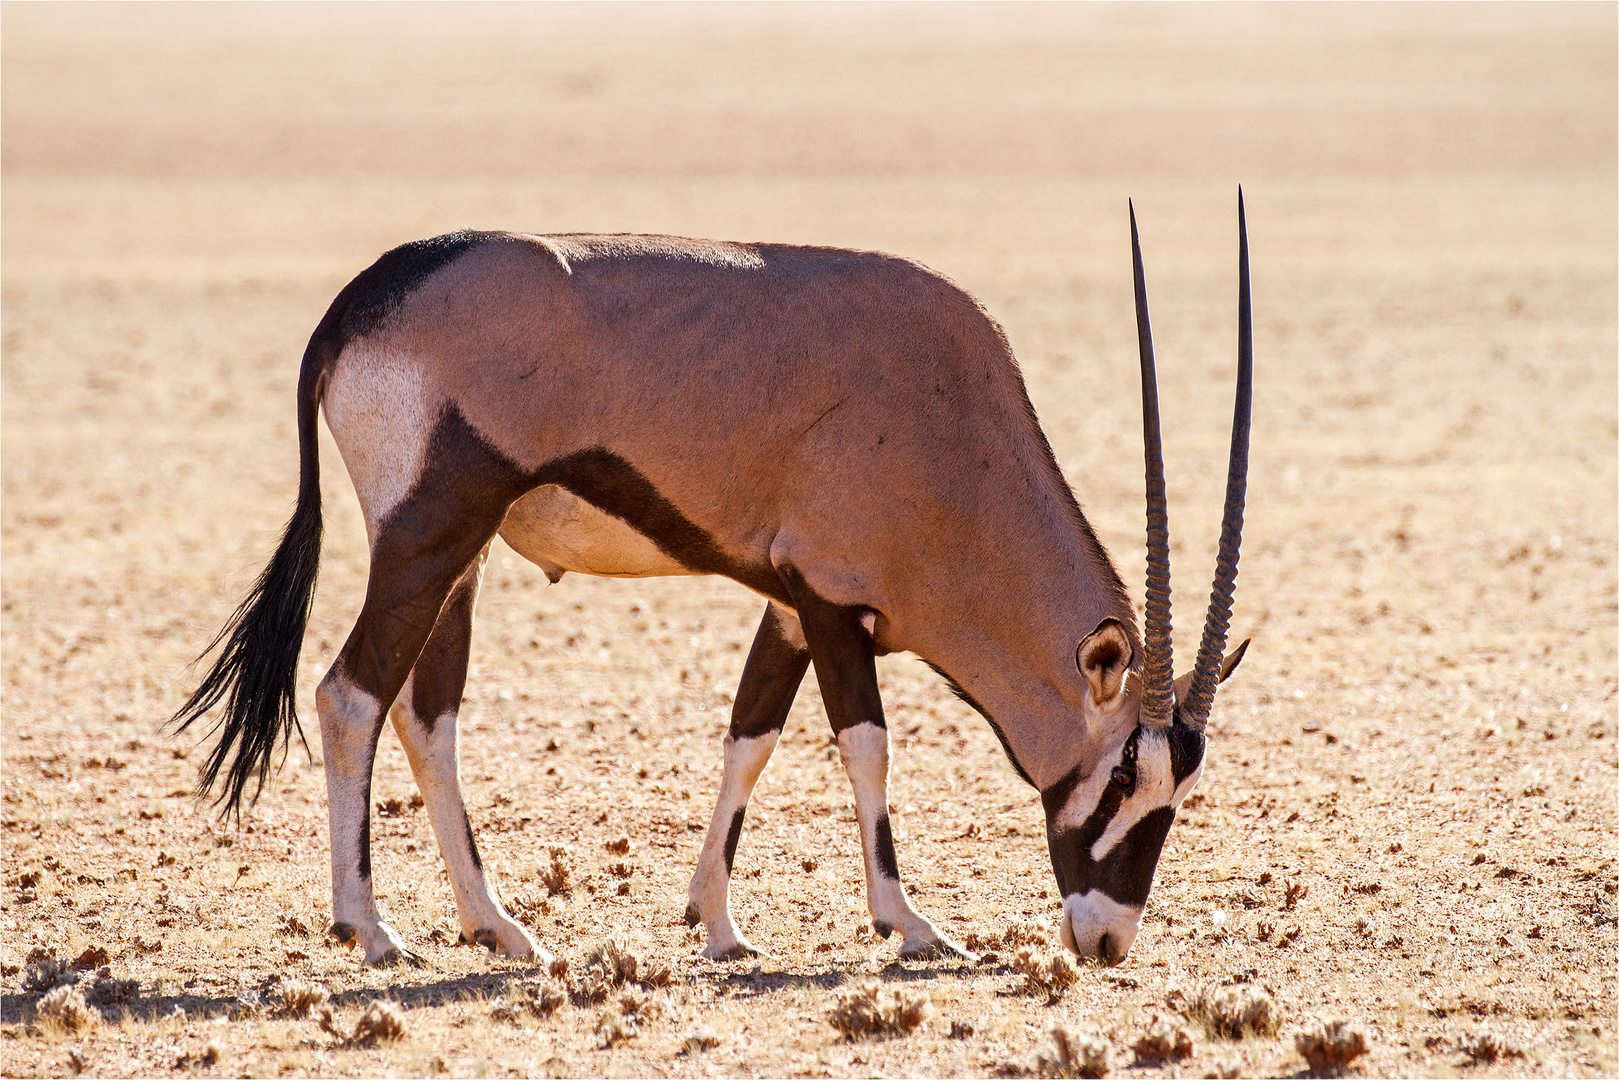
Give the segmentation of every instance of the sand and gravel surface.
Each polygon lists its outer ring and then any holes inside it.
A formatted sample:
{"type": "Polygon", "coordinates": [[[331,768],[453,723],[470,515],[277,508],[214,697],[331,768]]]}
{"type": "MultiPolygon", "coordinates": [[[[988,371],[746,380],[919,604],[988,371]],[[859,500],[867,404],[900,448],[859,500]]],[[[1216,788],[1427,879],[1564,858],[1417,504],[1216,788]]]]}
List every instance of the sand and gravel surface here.
{"type": "Polygon", "coordinates": [[[0,6],[1,413],[0,1071],[7,1075],[1082,1075],[1296,1075],[1343,1066],[1364,1075],[1613,1075],[1616,1054],[1616,290],[1616,18],[1614,6],[117,6],[0,6]],[[161,726],[195,684],[188,668],[269,557],[296,490],[293,391],[302,344],[338,288],[389,246],[460,227],[655,232],[896,251],[938,269],[977,295],[1006,328],[1060,462],[1137,597],[1143,574],[1141,464],[1125,199],[1141,213],[1159,347],[1182,657],[1191,656],[1217,531],[1235,342],[1235,193],[1245,185],[1253,245],[1258,383],[1247,527],[1234,630],[1255,643],[1214,707],[1207,774],[1172,830],[1141,935],[1125,965],[1052,979],[1048,935],[1058,907],[1037,796],[1016,778],[988,727],[914,657],[879,662],[895,756],[891,792],[900,863],[922,910],[987,953],[981,962],[904,963],[867,925],[852,804],[811,675],[756,796],[739,851],[732,907],[767,959],[716,966],[682,920],[687,882],[716,791],[727,710],[762,601],[720,579],[547,581],[497,542],[481,601],[462,722],[466,798],[501,895],[570,969],[563,977],[459,947],[449,886],[397,740],[385,733],[376,772],[373,859],[381,905],[430,967],[370,972],[323,935],[329,916],[324,784],[311,694],[360,605],[367,563],[362,525],[337,454],[323,434],[326,552],[299,685],[312,754],[296,749],[238,829],[189,798],[201,749],[161,726]],[[1299,1038],[1340,1019],[1339,1040],[1299,1038]]]}

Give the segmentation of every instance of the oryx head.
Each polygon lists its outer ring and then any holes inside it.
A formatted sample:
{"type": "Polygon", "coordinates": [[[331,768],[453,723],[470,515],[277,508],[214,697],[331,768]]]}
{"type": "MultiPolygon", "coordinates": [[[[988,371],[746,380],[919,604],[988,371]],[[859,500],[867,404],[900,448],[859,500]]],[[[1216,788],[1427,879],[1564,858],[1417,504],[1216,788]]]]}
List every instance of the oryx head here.
{"type": "Polygon", "coordinates": [[[1142,384],[1147,498],[1147,591],[1144,648],[1137,677],[1130,639],[1116,620],[1107,619],[1080,642],[1075,659],[1086,681],[1090,705],[1109,720],[1099,728],[1112,734],[1099,755],[1042,793],[1048,824],[1048,841],[1063,902],[1061,937],[1070,950],[1114,964],[1128,954],[1139,927],[1156,865],[1177,809],[1202,775],[1205,731],[1216,686],[1234,670],[1248,643],[1223,656],[1233,600],[1244,508],[1251,407],[1252,351],[1251,308],[1245,220],[1239,188],[1239,340],[1238,379],[1220,548],[1207,618],[1194,670],[1177,680],[1172,675],[1168,525],[1154,359],[1140,247],[1132,205],[1131,224],[1142,384]]]}

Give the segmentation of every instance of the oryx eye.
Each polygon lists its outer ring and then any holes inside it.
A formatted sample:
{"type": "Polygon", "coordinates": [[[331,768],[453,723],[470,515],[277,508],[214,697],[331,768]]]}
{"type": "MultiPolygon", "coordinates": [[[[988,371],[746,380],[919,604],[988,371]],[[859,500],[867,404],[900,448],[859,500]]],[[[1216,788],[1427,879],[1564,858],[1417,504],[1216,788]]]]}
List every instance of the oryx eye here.
{"type": "Polygon", "coordinates": [[[1122,788],[1127,788],[1132,787],[1136,779],[1134,773],[1121,766],[1113,768],[1111,775],[1112,782],[1122,788]]]}

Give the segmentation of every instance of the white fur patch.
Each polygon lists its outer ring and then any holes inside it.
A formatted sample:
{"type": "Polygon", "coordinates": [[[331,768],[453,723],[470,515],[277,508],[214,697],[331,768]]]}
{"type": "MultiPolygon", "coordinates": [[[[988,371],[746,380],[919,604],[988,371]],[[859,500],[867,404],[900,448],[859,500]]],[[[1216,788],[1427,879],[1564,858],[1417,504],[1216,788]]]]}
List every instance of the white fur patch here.
{"type": "Polygon", "coordinates": [[[550,572],[549,568],[606,577],[644,577],[682,575],[693,573],[624,521],[605,512],[558,485],[545,485],[526,494],[511,507],[499,531],[501,536],[516,552],[550,572]]]}
{"type": "Polygon", "coordinates": [[[349,344],[334,367],[323,402],[324,414],[350,475],[364,513],[369,539],[375,541],[377,524],[406,497],[418,479],[436,418],[438,402],[429,390],[419,364],[407,356],[377,348],[362,340],[349,344]]]}

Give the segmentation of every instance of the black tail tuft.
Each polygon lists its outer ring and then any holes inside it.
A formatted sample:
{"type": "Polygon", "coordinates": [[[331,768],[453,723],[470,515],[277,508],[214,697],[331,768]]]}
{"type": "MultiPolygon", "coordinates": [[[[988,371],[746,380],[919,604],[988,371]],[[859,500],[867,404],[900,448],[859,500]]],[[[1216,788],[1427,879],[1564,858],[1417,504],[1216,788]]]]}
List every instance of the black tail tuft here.
{"type": "Polygon", "coordinates": [[[316,419],[323,380],[311,370],[314,349],[307,355],[299,390],[300,479],[297,505],[271,561],[220,633],[203,652],[204,657],[223,641],[225,646],[200,685],[170,722],[180,732],[223,701],[224,713],[209,732],[221,734],[199,775],[198,796],[207,795],[224,770],[224,787],[217,800],[223,816],[240,815],[243,796],[256,773],[257,779],[248,802],[255,801],[268,777],[278,738],[284,755],[294,730],[307,747],[294,707],[297,663],[311,607],[318,569],[323,529],[316,436],[316,419]],[[227,763],[233,746],[237,748],[234,760],[227,763]]]}

